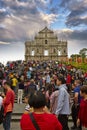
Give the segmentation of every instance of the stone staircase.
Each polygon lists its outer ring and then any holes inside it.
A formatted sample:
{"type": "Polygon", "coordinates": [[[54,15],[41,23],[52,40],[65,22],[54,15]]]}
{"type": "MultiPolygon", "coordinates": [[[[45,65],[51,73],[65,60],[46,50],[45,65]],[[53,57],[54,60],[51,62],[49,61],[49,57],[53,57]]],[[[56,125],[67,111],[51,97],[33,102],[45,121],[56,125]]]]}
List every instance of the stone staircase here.
{"type": "MultiPolygon", "coordinates": [[[[19,122],[23,113],[25,109],[24,96],[22,100],[24,102],[22,104],[18,104],[17,101],[17,94],[16,92],[15,104],[14,102],[14,107],[12,115],[12,121],[15,122],[19,122]]],[[[69,117],[69,122],[73,121],[72,120],[71,114],[69,117]]],[[[71,95],[71,101],[73,96],[72,94],[74,93],[69,94],[71,95]]],[[[71,102],[72,104],[72,101],[71,102]]]]}
{"type": "MultiPolygon", "coordinates": [[[[24,104],[19,104],[15,103],[14,106],[14,107],[12,115],[12,122],[19,122],[23,113],[25,108],[25,104],[23,103],[24,104]]],[[[69,117],[69,122],[73,121],[72,120],[71,114],[69,117]]]]}
{"type": "Polygon", "coordinates": [[[12,115],[12,121],[16,122],[20,121],[22,115],[25,109],[25,104],[24,103],[20,104],[14,103],[14,107],[12,115]]]}

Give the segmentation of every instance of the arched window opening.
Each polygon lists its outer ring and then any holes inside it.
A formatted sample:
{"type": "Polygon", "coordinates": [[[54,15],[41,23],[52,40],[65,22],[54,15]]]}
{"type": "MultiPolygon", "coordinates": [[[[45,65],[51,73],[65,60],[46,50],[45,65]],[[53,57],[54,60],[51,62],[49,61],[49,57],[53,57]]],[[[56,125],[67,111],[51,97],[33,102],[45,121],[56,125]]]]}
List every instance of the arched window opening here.
{"type": "Polygon", "coordinates": [[[47,44],[47,40],[45,40],[45,44],[47,44]]]}
{"type": "Polygon", "coordinates": [[[32,56],[36,55],[35,54],[34,50],[32,50],[31,53],[32,56]]]}
{"type": "Polygon", "coordinates": [[[37,49],[37,53],[39,53],[39,49],[37,49]]]}
{"type": "Polygon", "coordinates": [[[54,54],[56,51],[54,47],[54,49],[54,54]]]}
{"type": "Polygon", "coordinates": [[[44,56],[48,56],[48,50],[44,50],[44,56]]]}
{"type": "Polygon", "coordinates": [[[61,55],[61,51],[59,49],[58,51],[58,55],[60,56],[61,55]]]}

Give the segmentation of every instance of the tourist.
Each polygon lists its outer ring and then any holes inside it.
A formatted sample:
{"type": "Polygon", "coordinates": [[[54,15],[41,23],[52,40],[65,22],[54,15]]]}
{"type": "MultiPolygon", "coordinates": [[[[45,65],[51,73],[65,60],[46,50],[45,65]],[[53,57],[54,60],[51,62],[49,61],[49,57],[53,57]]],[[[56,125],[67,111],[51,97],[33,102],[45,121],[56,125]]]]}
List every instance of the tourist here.
{"type": "Polygon", "coordinates": [[[14,101],[15,97],[14,91],[10,88],[10,86],[9,82],[5,82],[3,86],[6,91],[6,95],[4,95],[3,103],[4,109],[4,119],[3,124],[4,130],[10,130],[11,117],[14,105],[14,101]]]}
{"type": "Polygon", "coordinates": [[[26,80],[24,82],[24,95],[28,95],[29,91],[28,93],[29,84],[30,86],[30,81],[26,80]]]}
{"type": "Polygon", "coordinates": [[[78,114],[80,101],[81,100],[80,91],[81,85],[81,81],[78,79],[74,81],[74,86],[73,93],[74,91],[74,95],[73,99],[74,97],[73,101],[74,99],[73,104],[71,109],[72,113],[73,125],[71,128],[72,129],[76,129],[77,127],[76,123],[77,121],[78,114]]]}
{"type": "MultiPolygon", "coordinates": [[[[41,93],[43,92],[38,91],[36,92],[34,92],[34,94],[30,96],[29,101],[30,106],[34,108],[34,112],[32,114],[35,119],[35,121],[36,121],[38,125],[41,130],[62,130],[62,127],[60,123],[56,117],[56,116],[48,112],[46,108],[45,110],[46,103],[46,99],[44,94],[41,93]]],[[[21,118],[20,124],[21,128],[21,130],[35,130],[35,126],[33,124],[29,114],[26,114],[24,113],[21,118]]]]}
{"type": "Polygon", "coordinates": [[[16,93],[16,90],[18,82],[17,78],[14,74],[11,80],[11,86],[12,90],[16,93]]]}
{"type": "Polygon", "coordinates": [[[82,97],[83,97],[83,98],[80,103],[79,114],[78,112],[77,126],[80,126],[81,123],[82,127],[82,130],[87,130],[87,85],[83,85],[81,88],[80,92],[82,97]]]}
{"type": "Polygon", "coordinates": [[[1,91],[0,94],[0,111],[3,103],[3,99],[1,91]]]}
{"type": "Polygon", "coordinates": [[[68,92],[71,92],[71,85],[72,77],[70,73],[68,71],[66,78],[66,83],[68,90],[68,92]]]}
{"type": "Polygon", "coordinates": [[[24,98],[24,103],[26,104],[25,109],[25,113],[28,112],[29,114],[30,107],[29,103],[28,103],[30,95],[26,95],[24,98]]]}
{"type": "Polygon", "coordinates": [[[53,84],[48,84],[48,90],[46,92],[46,96],[47,106],[50,110],[50,99],[52,94],[54,90],[53,86],[51,85],[53,84]]]}
{"type": "Polygon", "coordinates": [[[35,80],[33,79],[31,79],[30,82],[28,89],[28,93],[32,93],[32,92],[37,90],[37,85],[36,87],[35,80]]]}
{"type": "Polygon", "coordinates": [[[4,116],[4,112],[3,103],[3,93],[0,92],[0,124],[3,123],[4,116]]]}
{"type": "Polygon", "coordinates": [[[30,107],[29,102],[30,94],[26,95],[24,97],[24,103],[26,104],[24,113],[28,113],[33,112],[33,108],[30,107]]]}
{"type": "Polygon", "coordinates": [[[68,123],[68,116],[70,113],[69,99],[70,97],[67,91],[67,88],[65,82],[66,84],[66,82],[63,76],[61,74],[59,77],[58,75],[57,84],[59,86],[59,90],[58,99],[57,108],[55,113],[61,123],[63,127],[63,130],[69,130],[68,123]]]}
{"type": "Polygon", "coordinates": [[[0,65],[0,81],[3,80],[4,76],[2,67],[0,65]]]}
{"type": "Polygon", "coordinates": [[[24,81],[20,81],[19,85],[18,86],[18,99],[17,103],[22,104],[22,100],[24,91],[24,81]]]}
{"type": "Polygon", "coordinates": [[[58,96],[59,90],[57,88],[52,94],[50,98],[50,112],[54,114],[55,114],[57,106],[58,100],[58,96]]]}

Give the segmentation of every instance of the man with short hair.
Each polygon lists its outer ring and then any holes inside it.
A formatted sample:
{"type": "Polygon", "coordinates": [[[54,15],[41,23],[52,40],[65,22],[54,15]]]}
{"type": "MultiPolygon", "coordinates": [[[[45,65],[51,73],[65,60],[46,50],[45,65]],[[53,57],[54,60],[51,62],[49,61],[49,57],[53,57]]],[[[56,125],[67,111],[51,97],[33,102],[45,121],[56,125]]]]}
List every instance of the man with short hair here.
{"type": "Polygon", "coordinates": [[[69,130],[68,123],[68,116],[70,113],[69,99],[70,97],[67,91],[67,87],[65,83],[66,82],[63,76],[61,76],[63,75],[59,76],[57,80],[57,84],[59,87],[58,101],[57,108],[55,113],[58,117],[59,120],[63,127],[63,130],[69,130]]]}
{"type": "MultiPolygon", "coordinates": [[[[74,85],[75,87],[73,91],[74,91],[74,101],[72,106],[72,110],[71,108],[72,112],[73,126],[72,125],[71,129],[76,129],[77,128],[77,124],[76,124],[79,110],[80,103],[81,99],[80,91],[82,84],[81,86],[81,81],[78,79],[77,78],[74,82],[74,85]]],[[[81,126],[78,128],[81,129],[81,126]]]]}
{"type": "Polygon", "coordinates": [[[13,90],[11,88],[9,82],[6,81],[3,86],[6,92],[6,96],[5,94],[3,101],[4,111],[4,119],[3,126],[4,130],[10,130],[10,127],[11,117],[14,105],[15,94],[13,90]]]}

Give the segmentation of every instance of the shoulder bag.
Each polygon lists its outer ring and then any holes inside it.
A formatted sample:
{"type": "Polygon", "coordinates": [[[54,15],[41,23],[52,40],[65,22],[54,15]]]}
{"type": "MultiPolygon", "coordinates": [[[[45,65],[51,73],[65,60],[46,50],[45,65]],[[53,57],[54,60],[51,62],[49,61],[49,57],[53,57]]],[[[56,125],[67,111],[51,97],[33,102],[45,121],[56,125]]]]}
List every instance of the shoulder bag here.
{"type": "Polygon", "coordinates": [[[31,120],[33,124],[36,129],[36,130],[40,130],[40,129],[35,119],[34,118],[33,114],[31,113],[29,113],[30,117],[31,120]]]}

